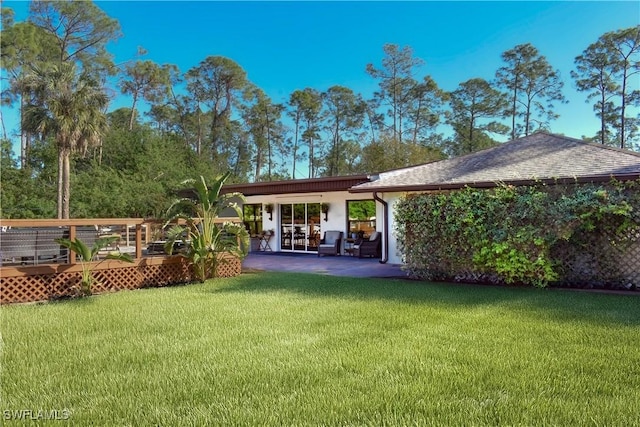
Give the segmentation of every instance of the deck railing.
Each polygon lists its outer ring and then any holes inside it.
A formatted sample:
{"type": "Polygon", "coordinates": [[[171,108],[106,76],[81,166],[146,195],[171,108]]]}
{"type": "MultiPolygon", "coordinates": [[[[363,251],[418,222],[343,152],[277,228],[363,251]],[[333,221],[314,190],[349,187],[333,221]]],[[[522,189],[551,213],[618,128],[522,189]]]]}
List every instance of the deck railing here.
{"type": "MultiPolygon", "coordinates": [[[[117,236],[113,246],[104,249],[92,264],[96,281],[94,292],[98,293],[116,290],[160,286],[193,281],[193,274],[190,267],[183,257],[167,255],[157,248],[162,248],[162,221],[137,218],[98,218],[100,219],[36,220],[0,219],[0,303],[28,302],[72,296],[80,276],[81,268],[75,254],[60,246],[54,239],[62,237],[72,239],[78,238],[91,247],[97,238],[104,236],[117,236]],[[113,250],[130,253],[134,259],[134,263],[101,259],[101,255],[113,250]]],[[[229,256],[222,256],[216,276],[229,277],[241,274],[241,265],[239,260],[229,256]]]]}

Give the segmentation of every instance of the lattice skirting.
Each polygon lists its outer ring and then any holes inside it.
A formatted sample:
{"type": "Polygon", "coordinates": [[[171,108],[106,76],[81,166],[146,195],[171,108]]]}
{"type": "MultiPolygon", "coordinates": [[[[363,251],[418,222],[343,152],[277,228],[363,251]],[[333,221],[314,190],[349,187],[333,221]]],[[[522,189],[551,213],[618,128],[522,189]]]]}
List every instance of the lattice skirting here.
{"type": "MultiPolygon", "coordinates": [[[[139,259],[133,264],[116,261],[104,261],[95,263],[93,271],[95,282],[92,288],[93,293],[111,292],[126,289],[135,289],[147,287],[157,287],[190,282],[194,280],[194,275],[188,263],[181,257],[155,257],[139,259]]],[[[0,268],[0,302],[3,304],[32,302],[71,296],[75,294],[81,277],[81,265],[51,265],[0,268]]],[[[217,277],[233,277],[241,274],[241,260],[230,256],[224,256],[218,266],[217,277]]]]}

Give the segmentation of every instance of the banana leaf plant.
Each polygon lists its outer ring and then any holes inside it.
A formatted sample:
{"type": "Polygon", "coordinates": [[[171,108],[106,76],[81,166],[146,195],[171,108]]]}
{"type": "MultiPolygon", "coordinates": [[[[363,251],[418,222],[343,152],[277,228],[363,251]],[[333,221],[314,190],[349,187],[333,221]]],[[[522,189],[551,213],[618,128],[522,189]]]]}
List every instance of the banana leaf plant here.
{"type": "Polygon", "coordinates": [[[182,241],[186,244],[186,248],[180,251],[179,255],[187,258],[192,264],[196,278],[201,282],[216,275],[218,264],[226,260],[219,255],[228,254],[243,260],[248,253],[250,237],[242,222],[243,214],[242,209],[237,202],[246,200],[241,193],[231,193],[221,194],[223,184],[230,175],[230,171],[216,178],[210,187],[201,175],[199,180],[190,179],[183,182],[192,193],[194,197],[184,197],[177,200],[172,204],[169,210],[169,218],[163,227],[168,228],[165,249],[166,253],[173,254],[176,242],[182,241]],[[233,210],[241,222],[220,222],[218,218],[221,212],[228,209],[233,210]]]}
{"type": "MultiPolygon", "coordinates": [[[[91,249],[81,240],[77,238],[71,240],[64,238],[55,239],[56,242],[74,252],[79,258],[82,268],[79,296],[88,296],[92,294],[92,287],[95,281],[93,274],[93,270],[94,266],[93,261],[95,261],[99,251],[120,239],[118,236],[109,236],[96,239],[91,249]]],[[[126,262],[133,262],[131,255],[117,251],[109,251],[104,259],[118,260],[126,262]]]]}

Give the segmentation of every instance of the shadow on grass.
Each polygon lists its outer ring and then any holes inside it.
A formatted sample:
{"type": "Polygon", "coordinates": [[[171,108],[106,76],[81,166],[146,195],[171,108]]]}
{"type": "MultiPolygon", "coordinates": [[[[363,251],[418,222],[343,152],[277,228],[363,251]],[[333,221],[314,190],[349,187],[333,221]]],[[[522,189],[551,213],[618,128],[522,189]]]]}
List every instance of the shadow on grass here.
{"type": "Polygon", "coordinates": [[[501,306],[547,320],[592,322],[597,324],[640,325],[640,300],[637,295],[616,295],[587,293],[569,290],[505,287],[451,283],[437,283],[403,279],[367,278],[354,278],[302,273],[268,272],[249,272],[244,274],[227,284],[222,284],[213,288],[203,288],[207,293],[262,293],[285,292],[313,298],[339,298],[365,300],[385,300],[408,304],[430,304],[447,305],[453,308],[487,306],[501,306]]]}

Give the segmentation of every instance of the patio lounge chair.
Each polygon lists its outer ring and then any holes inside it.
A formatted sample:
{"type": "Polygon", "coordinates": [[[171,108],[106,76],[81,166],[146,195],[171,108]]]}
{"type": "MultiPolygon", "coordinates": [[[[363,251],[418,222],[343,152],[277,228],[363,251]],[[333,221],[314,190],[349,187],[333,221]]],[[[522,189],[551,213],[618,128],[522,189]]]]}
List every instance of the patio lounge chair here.
{"type": "Polygon", "coordinates": [[[355,243],[353,248],[354,252],[354,256],[361,258],[365,256],[376,257],[381,257],[381,232],[373,232],[369,238],[356,243],[355,243]]]}
{"type": "Polygon", "coordinates": [[[318,257],[322,254],[327,255],[340,255],[341,245],[342,241],[343,233],[342,231],[326,231],[323,239],[320,240],[320,244],[318,246],[318,257]]]}

